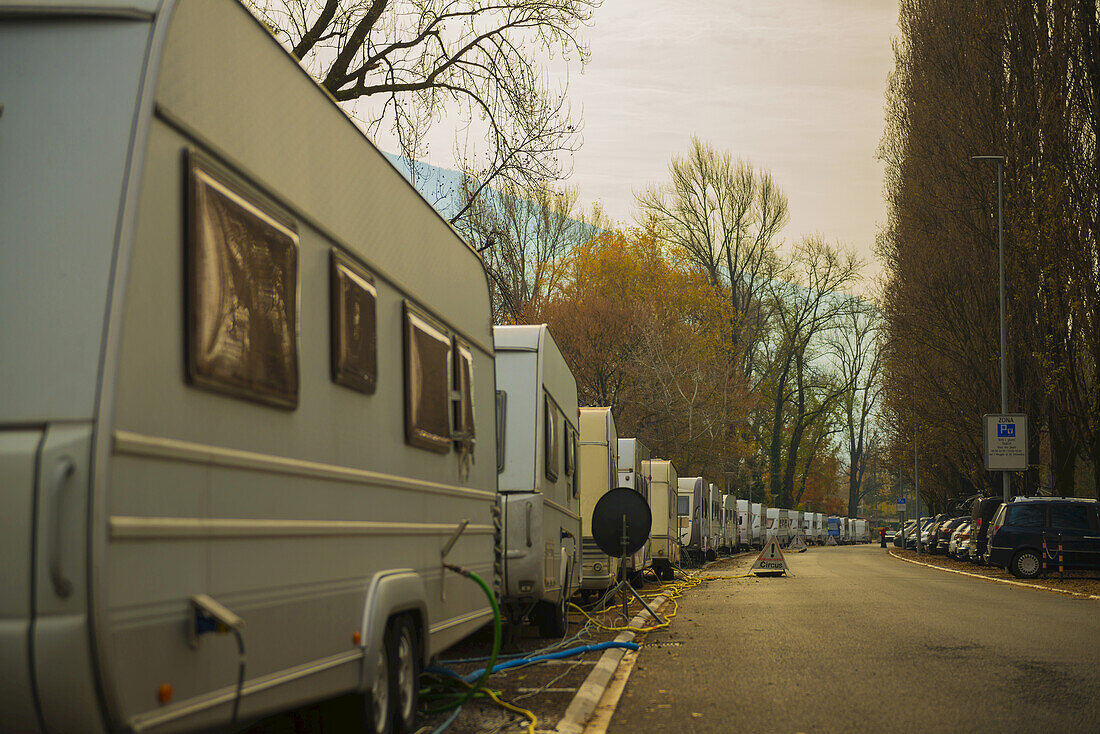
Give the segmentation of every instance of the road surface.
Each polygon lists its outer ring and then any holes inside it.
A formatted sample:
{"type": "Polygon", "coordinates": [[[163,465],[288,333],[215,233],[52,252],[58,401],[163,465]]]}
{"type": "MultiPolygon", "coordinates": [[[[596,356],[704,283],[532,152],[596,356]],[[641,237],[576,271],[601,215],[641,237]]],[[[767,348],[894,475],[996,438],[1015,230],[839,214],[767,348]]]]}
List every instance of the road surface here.
{"type": "Polygon", "coordinates": [[[613,734],[647,731],[686,732],[1041,732],[1100,731],[1100,602],[969,578],[896,560],[876,545],[816,548],[788,556],[793,577],[715,581],[688,592],[670,630],[650,634],[607,730],[613,734]]]}

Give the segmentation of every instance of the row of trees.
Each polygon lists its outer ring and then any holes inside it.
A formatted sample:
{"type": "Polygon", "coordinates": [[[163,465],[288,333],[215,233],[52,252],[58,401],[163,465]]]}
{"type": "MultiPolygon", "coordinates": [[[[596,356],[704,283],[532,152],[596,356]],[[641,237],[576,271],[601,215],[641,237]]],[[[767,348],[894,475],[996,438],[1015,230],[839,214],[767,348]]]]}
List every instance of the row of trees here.
{"type": "Polygon", "coordinates": [[[887,274],[882,301],[888,336],[884,353],[884,420],[889,429],[888,460],[893,467],[911,466],[916,436],[923,496],[938,510],[960,496],[999,490],[998,477],[983,471],[981,414],[1000,411],[996,164],[970,160],[976,154],[1005,155],[1004,219],[1007,287],[1009,411],[1028,413],[1031,423],[1030,470],[1015,479],[1017,493],[1095,494],[1100,466],[1100,270],[1100,152],[1096,146],[1100,120],[1100,21],[1096,0],[981,0],[963,5],[949,0],[902,0],[900,7],[900,36],[888,97],[888,119],[880,152],[887,165],[890,220],[878,246],[887,274]]]}
{"type": "Polygon", "coordinates": [[[486,256],[497,319],[509,323],[547,322],[576,374],[582,405],[612,405],[622,435],[637,436],[659,455],[672,458],[683,475],[704,474],[743,496],[786,506],[855,514],[865,491],[864,474],[875,447],[874,418],[879,396],[879,312],[865,301],[844,293],[859,286],[861,265],[852,253],[815,237],[805,237],[782,255],[780,234],[787,218],[787,201],[769,174],[695,139],[687,154],[670,162],[670,183],[639,194],[639,224],[633,229],[614,228],[599,212],[578,213],[572,192],[497,192],[472,206],[459,229],[486,256]]]}
{"type": "Polygon", "coordinates": [[[878,395],[878,311],[845,293],[858,285],[860,266],[852,254],[814,237],[805,238],[781,257],[781,234],[788,220],[788,201],[769,174],[695,139],[688,153],[671,161],[669,182],[638,195],[638,228],[619,229],[598,210],[578,213],[575,193],[554,186],[568,171],[567,158],[580,144],[580,121],[569,109],[566,88],[550,88],[547,62],[584,65],[588,51],[579,33],[601,2],[592,0],[248,0],[257,16],[329,93],[374,135],[384,133],[410,162],[424,157],[433,127],[442,123],[455,126],[455,166],[464,174],[461,189],[452,193],[451,222],[486,258],[496,319],[504,323],[548,322],[576,374],[583,404],[613,406],[622,434],[638,436],[687,475],[702,473],[740,494],[786,506],[856,514],[868,458],[876,446],[871,426],[878,395]]]}

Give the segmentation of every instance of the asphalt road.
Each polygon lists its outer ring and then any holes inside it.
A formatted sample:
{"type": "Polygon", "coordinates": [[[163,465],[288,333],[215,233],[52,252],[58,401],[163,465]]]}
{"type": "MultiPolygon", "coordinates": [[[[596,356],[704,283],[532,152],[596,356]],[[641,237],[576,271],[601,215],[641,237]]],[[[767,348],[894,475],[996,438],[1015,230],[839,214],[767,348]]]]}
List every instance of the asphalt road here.
{"type": "Polygon", "coordinates": [[[1091,732],[1100,731],[1100,601],[1075,599],[1058,594],[994,583],[901,562],[876,546],[821,547],[788,557],[793,577],[713,581],[686,594],[671,630],[650,634],[607,730],[612,733],[663,732],[1091,732]]]}

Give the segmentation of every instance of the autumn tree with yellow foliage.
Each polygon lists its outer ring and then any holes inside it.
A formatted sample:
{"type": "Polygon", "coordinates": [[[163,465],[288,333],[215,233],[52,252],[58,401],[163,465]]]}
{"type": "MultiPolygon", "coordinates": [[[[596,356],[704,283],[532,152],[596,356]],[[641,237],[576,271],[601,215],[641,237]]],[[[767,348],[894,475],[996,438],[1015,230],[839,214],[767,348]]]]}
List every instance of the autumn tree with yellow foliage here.
{"type": "Polygon", "coordinates": [[[681,251],[660,241],[651,231],[608,232],[572,250],[560,263],[557,284],[539,315],[548,324],[576,376],[581,405],[613,405],[621,436],[636,436],[659,456],[670,458],[683,475],[730,471],[745,451],[737,426],[744,425],[750,399],[736,364],[728,358],[731,339],[731,314],[729,302],[713,288],[706,274],[681,251]]]}

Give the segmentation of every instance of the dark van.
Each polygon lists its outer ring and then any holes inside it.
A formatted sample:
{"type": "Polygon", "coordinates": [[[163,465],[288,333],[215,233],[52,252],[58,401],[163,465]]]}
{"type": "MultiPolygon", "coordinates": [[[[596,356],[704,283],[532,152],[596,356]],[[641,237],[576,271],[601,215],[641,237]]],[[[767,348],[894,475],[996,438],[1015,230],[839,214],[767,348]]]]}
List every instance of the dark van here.
{"type": "Polygon", "coordinates": [[[977,498],[971,505],[971,531],[972,535],[969,560],[977,564],[981,564],[985,561],[983,557],[987,546],[987,530],[992,519],[997,510],[1003,502],[1002,498],[998,497],[977,498]]]}
{"type": "Polygon", "coordinates": [[[1059,543],[1062,547],[1063,564],[1066,569],[1100,569],[1100,501],[1093,499],[1054,497],[1044,498],[1016,498],[999,508],[990,525],[987,548],[987,559],[990,564],[1005,568],[1020,578],[1036,578],[1044,572],[1044,549],[1048,564],[1057,565],[1059,543]]]}

